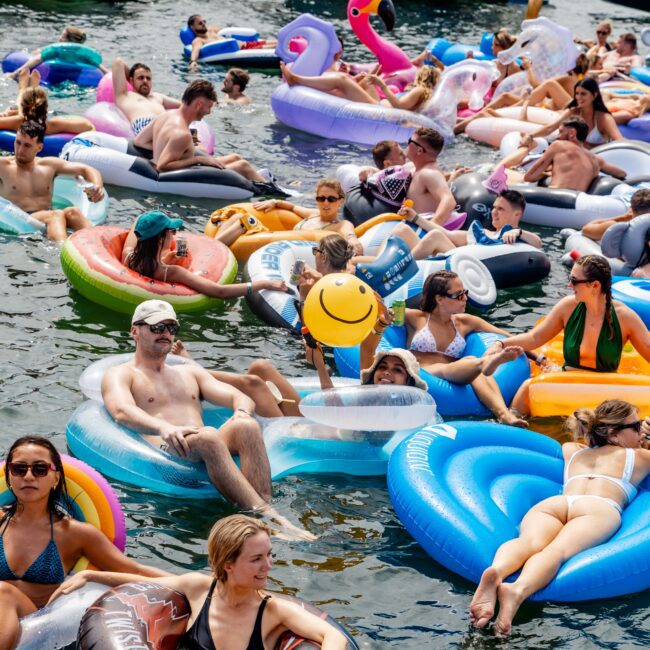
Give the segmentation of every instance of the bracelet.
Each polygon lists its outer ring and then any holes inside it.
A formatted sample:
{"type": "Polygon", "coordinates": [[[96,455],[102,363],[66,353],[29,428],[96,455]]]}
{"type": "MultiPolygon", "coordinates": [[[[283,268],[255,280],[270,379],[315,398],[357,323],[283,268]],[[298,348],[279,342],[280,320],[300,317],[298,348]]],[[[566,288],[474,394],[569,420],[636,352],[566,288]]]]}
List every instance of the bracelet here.
{"type": "Polygon", "coordinates": [[[378,317],[376,323],[377,321],[380,325],[384,326],[384,329],[388,327],[391,324],[387,322],[385,322],[379,318],[378,317]]]}
{"type": "Polygon", "coordinates": [[[540,365],[545,361],[547,360],[547,356],[545,354],[541,353],[536,357],[536,359],[535,360],[538,365],[540,365]]]}
{"type": "Polygon", "coordinates": [[[412,220],[412,222],[414,225],[416,224],[418,220],[420,215],[417,213],[416,213],[412,220]]]}
{"type": "Polygon", "coordinates": [[[253,415],[245,409],[240,407],[239,407],[235,409],[235,412],[242,412],[246,414],[246,415],[250,417],[253,415]]]}
{"type": "Polygon", "coordinates": [[[499,344],[500,344],[502,349],[506,348],[505,347],[505,343],[504,345],[503,339],[499,339],[495,342],[499,344]]]}
{"type": "Polygon", "coordinates": [[[252,282],[248,282],[246,286],[246,294],[247,296],[251,296],[253,292],[253,287],[252,282]]]}
{"type": "Polygon", "coordinates": [[[377,331],[376,327],[373,327],[372,332],[373,334],[377,335],[381,335],[385,332],[386,328],[385,327],[378,330],[377,331]]]}

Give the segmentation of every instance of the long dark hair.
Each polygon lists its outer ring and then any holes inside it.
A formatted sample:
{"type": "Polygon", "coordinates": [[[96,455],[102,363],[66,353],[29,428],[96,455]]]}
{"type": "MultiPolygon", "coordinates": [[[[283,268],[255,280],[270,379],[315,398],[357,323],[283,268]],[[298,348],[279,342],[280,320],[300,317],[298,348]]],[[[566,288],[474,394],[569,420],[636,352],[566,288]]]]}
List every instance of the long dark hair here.
{"type": "Polygon", "coordinates": [[[451,281],[459,277],[456,273],[448,270],[441,270],[429,275],[426,279],[423,287],[420,308],[424,313],[432,313],[435,309],[437,305],[436,296],[445,296],[448,292],[449,286],[451,281]]]}
{"type": "Polygon", "coordinates": [[[575,97],[576,88],[583,88],[594,95],[593,105],[594,113],[599,112],[610,113],[604,102],[598,83],[592,77],[587,77],[577,82],[574,87],[574,99],[568,104],[568,108],[577,108],[577,101],[575,97]]]}
{"type": "Polygon", "coordinates": [[[583,269],[585,275],[585,279],[591,282],[598,281],[601,286],[601,291],[605,296],[605,322],[607,323],[609,334],[608,338],[613,339],[614,333],[612,311],[612,277],[611,268],[605,257],[598,255],[587,255],[576,260],[575,264],[583,269]]]}
{"type": "MultiPolygon", "coordinates": [[[[12,462],[14,454],[19,447],[32,444],[42,447],[48,451],[50,455],[52,464],[55,466],[60,475],[58,483],[49,493],[47,508],[51,515],[68,515],[66,508],[71,502],[68,495],[65,480],[65,475],[61,457],[58,451],[48,439],[40,436],[25,436],[16,440],[11,446],[6,456],[5,475],[7,485],[11,490],[10,475],[8,468],[8,463],[12,462]]],[[[18,504],[17,500],[6,508],[2,521],[9,516],[13,516],[17,510],[18,504]]]]}
{"type": "Polygon", "coordinates": [[[135,247],[133,251],[126,261],[126,264],[129,268],[146,277],[153,278],[156,270],[159,264],[159,257],[160,249],[165,238],[168,230],[166,229],[156,235],[146,239],[138,239],[135,247]]]}

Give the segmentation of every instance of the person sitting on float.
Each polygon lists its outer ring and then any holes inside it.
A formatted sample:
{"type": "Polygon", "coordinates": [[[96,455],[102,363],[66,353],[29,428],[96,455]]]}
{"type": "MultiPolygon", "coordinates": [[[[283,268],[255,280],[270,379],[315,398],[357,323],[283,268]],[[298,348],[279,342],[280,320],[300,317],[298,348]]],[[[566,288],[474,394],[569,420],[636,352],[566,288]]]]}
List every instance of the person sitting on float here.
{"type": "MultiPolygon", "coordinates": [[[[588,370],[596,372],[617,372],[624,346],[629,341],[643,358],[650,362],[650,333],[638,315],[624,304],[612,300],[611,286],[612,280],[611,268],[604,257],[597,255],[588,255],[577,259],[570,273],[568,284],[574,294],[562,298],[551,310],[544,320],[528,332],[500,340],[488,349],[488,353],[515,346],[519,349],[532,350],[540,347],[564,330],[564,370],[588,370]]],[[[530,414],[529,393],[530,379],[521,385],[510,407],[523,415],[530,414]]]]}
{"type": "Polygon", "coordinates": [[[629,209],[622,216],[594,220],[582,227],[581,234],[595,241],[600,241],[608,228],[616,223],[628,222],[638,216],[646,214],[650,214],[650,189],[642,189],[637,191],[631,196],[629,209]]]}
{"type": "Polygon", "coordinates": [[[0,648],[13,648],[18,639],[21,618],[33,613],[44,606],[80,558],[85,557],[100,570],[125,571],[142,576],[154,577],[169,575],[164,571],[142,565],[122,554],[98,528],[70,517],[66,509],[66,496],[65,477],[61,457],[50,441],[39,436],[24,436],[15,441],[7,453],[5,471],[7,486],[16,498],[14,503],[0,510],[0,648]]]}
{"type": "MultiPolygon", "coordinates": [[[[260,650],[276,647],[281,636],[288,631],[318,644],[324,650],[345,650],[347,643],[345,636],[330,624],[296,604],[264,592],[273,563],[272,547],[269,528],[265,523],[247,516],[238,514],[223,518],[214,525],[208,537],[208,553],[211,575],[196,572],[147,580],[167,587],[183,594],[189,602],[191,611],[189,627],[179,641],[179,647],[198,648],[228,647],[234,649],[260,650]]],[[[130,582],[146,582],[140,576],[123,573],[102,573],[83,570],[60,587],[54,597],[73,591],[90,581],[96,581],[113,587],[130,582]]]]}
{"type": "Polygon", "coordinates": [[[477,628],[485,628],[493,616],[498,600],[499,612],[493,627],[498,636],[510,635],[513,619],[522,603],[530,596],[544,587],[555,577],[563,563],[584,550],[592,548],[609,540],[621,526],[622,512],[636,496],[638,485],[650,474],[650,451],[644,438],[647,431],[639,418],[637,407],[623,400],[607,400],[594,409],[583,408],[576,410],[566,423],[576,441],[563,444],[564,472],[563,494],[544,499],[531,508],[524,516],[519,527],[519,536],[501,545],[497,551],[491,566],[484,571],[470,606],[470,622],[477,628]],[[506,578],[521,569],[521,573],[514,582],[503,582],[506,578]]]}
{"type": "MultiPolygon", "coordinates": [[[[223,285],[193,273],[183,266],[187,264],[188,257],[177,257],[175,250],[175,235],[177,230],[183,227],[183,221],[179,219],[172,219],[160,211],[151,211],[141,214],[132,227],[125,241],[122,253],[122,264],[146,277],[165,282],[181,284],[208,296],[225,299],[241,297],[249,293],[263,289],[286,291],[287,287],[281,280],[262,280],[250,283],[223,285]]],[[[189,249],[188,256],[192,255],[189,249]]]]}

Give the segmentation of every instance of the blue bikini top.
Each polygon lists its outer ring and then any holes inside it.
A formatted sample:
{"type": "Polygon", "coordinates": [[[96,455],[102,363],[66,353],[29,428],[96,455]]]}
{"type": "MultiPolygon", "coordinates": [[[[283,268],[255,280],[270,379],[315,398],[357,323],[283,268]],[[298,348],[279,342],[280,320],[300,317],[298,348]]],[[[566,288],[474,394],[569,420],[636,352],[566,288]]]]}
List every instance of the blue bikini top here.
{"type": "Polygon", "coordinates": [[[34,561],[21,577],[16,575],[9,566],[6,558],[3,540],[4,534],[11,519],[11,515],[7,515],[5,525],[0,536],[0,580],[21,580],[27,582],[41,584],[61,584],[65,578],[65,571],[54,539],[52,513],[50,513],[50,521],[51,535],[50,540],[46,547],[34,561]]]}

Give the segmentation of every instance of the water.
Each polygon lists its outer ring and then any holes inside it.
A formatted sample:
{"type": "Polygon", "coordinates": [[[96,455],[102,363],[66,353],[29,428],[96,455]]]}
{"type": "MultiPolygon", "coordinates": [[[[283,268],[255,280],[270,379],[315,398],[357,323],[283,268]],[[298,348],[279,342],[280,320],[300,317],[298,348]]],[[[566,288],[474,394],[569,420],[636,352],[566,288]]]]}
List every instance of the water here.
{"type": "MultiPolygon", "coordinates": [[[[505,645],[515,648],[572,648],[649,646],[650,594],[572,605],[525,605],[518,617],[514,635],[507,644],[469,630],[467,611],[473,586],[436,565],[409,536],[394,515],[383,479],[322,476],[285,479],[275,485],[276,507],[321,536],[313,545],[275,541],[276,561],[271,588],[286,590],[323,605],[351,629],[363,648],[486,648],[505,645]]],[[[127,318],[90,303],[71,292],[60,269],[57,247],[35,236],[20,239],[0,236],[3,263],[0,269],[0,446],[5,450],[17,435],[46,434],[64,451],[66,420],[81,400],[76,380],[91,360],[131,350],[127,318]]],[[[254,0],[225,7],[202,0],[109,3],[89,0],[36,0],[20,3],[4,1],[0,6],[0,51],[46,45],[67,23],[81,26],[91,34],[88,43],[102,52],[106,62],[121,54],[130,64],[141,59],[153,66],[155,89],[177,97],[194,76],[183,61],[177,31],[188,14],[200,12],[219,24],[256,25],[262,34],[270,34],[306,10],[336,23],[350,61],[368,58],[347,27],[344,0],[285,0],[254,0]]],[[[267,100],[279,77],[255,72],[249,91],[257,104],[246,108],[220,107],[208,119],[216,132],[219,152],[236,150],[259,166],[273,169],[282,181],[301,179],[304,191],[311,192],[316,181],[344,162],[368,162],[370,153],[362,147],[328,142],[286,129],[275,121],[267,100]]],[[[175,572],[205,569],[206,535],[215,519],[233,511],[223,502],[196,503],[154,496],[114,483],[126,511],[129,555],[175,572]]],[[[183,319],[181,336],[198,360],[210,366],[242,372],[257,357],[271,357],[287,376],[312,373],[303,360],[302,345],[281,331],[265,327],[239,301],[222,314],[209,314],[183,319]]],[[[393,38],[415,55],[431,36],[440,35],[477,43],[482,31],[505,25],[515,29],[524,11],[520,5],[488,4],[466,0],[428,4],[395,0],[399,19],[393,38]]],[[[492,322],[517,332],[529,327],[566,292],[566,270],[560,266],[561,240],[552,230],[540,230],[553,261],[552,273],[541,285],[500,292],[498,303],[485,314],[492,322]]],[[[110,187],[112,202],[110,223],[128,226],[141,210],[156,207],[187,220],[190,230],[200,232],[216,202],[167,196],[154,196],[110,187]]],[[[649,14],[598,0],[581,3],[557,0],[544,8],[543,15],[561,22],[583,36],[591,35],[598,20],[613,18],[616,34],[649,24],[649,14]]],[[[443,155],[444,164],[494,161],[496,153],[462,139],[443,155]]],[[[61,113],[82,113],[93,101],[93,93],[69,88],[51,100],[52,108],[61,113]]],[[[0,107],[15,97],[15,83],[0,77],[0,107]]],[[[559,420],[533,422],[534,429],[558,437],[559,420]]],[[[220,86],[225,70],[205,65],[200,73],[220,86]]]]}

